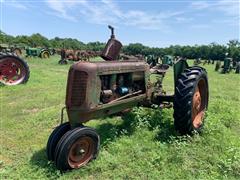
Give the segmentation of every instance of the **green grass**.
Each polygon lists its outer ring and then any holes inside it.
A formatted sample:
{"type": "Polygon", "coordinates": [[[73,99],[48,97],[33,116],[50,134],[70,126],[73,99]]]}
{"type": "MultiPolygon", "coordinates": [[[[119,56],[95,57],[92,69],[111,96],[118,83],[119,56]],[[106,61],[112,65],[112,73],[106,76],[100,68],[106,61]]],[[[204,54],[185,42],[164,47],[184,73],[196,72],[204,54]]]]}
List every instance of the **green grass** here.
{"type": "MultiPolygon", "coordinates": [[[[101,148],[98,158],[79,170],[75,170],[61,174],[55,167],[53,163],[47,161],[45,147],[49,136],[54,127],[58,125],[60,117],[60,110],[64,106],[66,81],[69,65],[57,65],[58,57],[51,57],[48,61],[37,58],[28,59],[31,71],[29,82],[25,85],[6,87],[0,87],[0,119],[1,123],[0,132],[0,179],[7,179],[123,179],[240,179],[240,116],[239,112],[240,106],[240,76],[233,73],[224,75],[214,72],[214,65],[204,65],[208,71],[210,90],[210,98],[204,132],[200,135],[195,135],[191,137],[181,137],[176,135],[173,125],[172,109],[156,110],[137,108],[122,119],[120,117],[108,118],[89,122],[87,125],[96,128],[101,137],[101,148]]],[[[173,80],[168,75],[164,84],[168,89],[172,89],[173,80]]]]}

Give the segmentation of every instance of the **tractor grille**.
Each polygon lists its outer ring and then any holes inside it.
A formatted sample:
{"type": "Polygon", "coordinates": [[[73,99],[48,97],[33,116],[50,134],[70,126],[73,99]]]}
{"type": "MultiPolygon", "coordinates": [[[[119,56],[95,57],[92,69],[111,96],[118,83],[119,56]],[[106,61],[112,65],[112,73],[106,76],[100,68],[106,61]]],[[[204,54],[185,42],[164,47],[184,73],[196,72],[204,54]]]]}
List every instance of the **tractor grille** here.
{"type": "Polygon", "coordinates": [[[74,71],[73,74],[72,84],[71,91],[71,106],[80,106],[84,103],[86,96],[86,90],[87,86],[88,74],[86,72],[80,71],[74,71]]]}

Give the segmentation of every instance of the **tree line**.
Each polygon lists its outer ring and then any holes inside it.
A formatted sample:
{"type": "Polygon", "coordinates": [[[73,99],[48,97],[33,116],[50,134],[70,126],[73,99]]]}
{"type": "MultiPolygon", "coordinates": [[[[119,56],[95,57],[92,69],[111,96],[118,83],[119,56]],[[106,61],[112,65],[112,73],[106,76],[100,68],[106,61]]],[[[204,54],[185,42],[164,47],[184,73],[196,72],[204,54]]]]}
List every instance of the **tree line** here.
{"type": "MultiPolygon", "coordinates": [[[[150,55],[161,56],[168,55],[179,56],[190,59],[202,58],[203,59],[222,60],[226,57],[226,53],[228,54],[227,56],[232,58],[240,62],[240,44],[239,40],[231,40],[225,45],[221,45],[216,43],[212,43],[208,45],[200,45],[188,46],[172,45],[166,48],[150,47],[144,45],[140,43],[132,43],[123,47],[122,52],[129,55],[136,55],[140,54],[145,56],[150,55]]],[[[5,44],[22,46],[27,47],[38,47],[59,48],[88,50],[101,51],[104,47],[106,43],[99,42],[95,42],[83,43],[77,39],[71,38],[62,38],[56,37],[52,39],[47,38],[38,33],[34,34],[30,36],[23,35],[15,36],[8,35],[1,31],[0,32],[0,44],[5,44]]]]}

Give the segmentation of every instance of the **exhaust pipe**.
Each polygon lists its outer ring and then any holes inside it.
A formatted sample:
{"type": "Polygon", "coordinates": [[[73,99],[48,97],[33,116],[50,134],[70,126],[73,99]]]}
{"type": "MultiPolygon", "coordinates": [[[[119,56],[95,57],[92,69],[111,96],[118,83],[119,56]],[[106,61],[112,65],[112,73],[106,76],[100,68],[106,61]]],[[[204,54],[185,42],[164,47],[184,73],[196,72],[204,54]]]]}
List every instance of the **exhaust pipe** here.
{"type": "Polygon", "coordinates": [[[108,25],[108,27],[111,31],[111,35],[110,38],[107,43],[104,49],[101,54],[101,56],[104,60],[109,61],[111,61],[116,60],[119,55],[122,45],[121,42],[116,39],[115,40],[114,29],[112,26],[108,25]]]}

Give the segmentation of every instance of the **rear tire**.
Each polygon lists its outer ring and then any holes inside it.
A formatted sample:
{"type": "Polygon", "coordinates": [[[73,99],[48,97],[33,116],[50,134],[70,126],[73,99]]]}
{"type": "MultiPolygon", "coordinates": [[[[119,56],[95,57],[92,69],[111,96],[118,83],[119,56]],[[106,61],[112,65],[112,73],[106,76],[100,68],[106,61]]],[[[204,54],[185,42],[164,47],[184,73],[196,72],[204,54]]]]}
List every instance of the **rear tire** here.
{"type": "Polygon", "coordinates": [[[81,167],[87,164],[91,160],[96,158],[98,154],[100,144],[100,140],[99,136],[95,130],[91,128],[87,127],[78,127],[74,129],[67,132],[61,139],[58,143],[55,152],[55,161],[57,169],[63,171],[71,169],[76,169],[81,167]]]}
{"type": "Polygon", "coordinates": [[[7,85],[14,85],[23,84],[27,82],[30,76],[30,70],[28,64],[24,60],[17,56],[13,54],[9,53],[1,53],[0,51],[0,84],[7,85]]]}
{"type": "Polygon", "coordinates": [[[194,131],[200,132],[204,124],[203,120],[206,109],[207,109],[209,96],[208,83],[207,73],[206,73],[205,69],[196,66],[185,70],[180,76],[177,83],[175,90],[174,109],[174,124],[176,131],[183,135],[186,134],[190,134],[194,131]]]}
{"type": "Polygon", "coordinates": [[[67,60],[63,59],[65,60],[59,60],[58,63],[59,64],[61,65],[68,64],[67,60]]]}
{"type": "Polygon", "coordinates": [[[41,58],[45,59],[50,57],[50,52],[46,50],[43,50],[40,55],[41,58]]]}
{"type": "Polygon", "coordinates": [[[70,126],[69,122],[65,122],[67,123],[64,123],[55,128],[49,137],[47,144],[46,150],[47,152],[47,157],[49,161],[53,161],[54,159],[54,155],[57,144],[62,137],[66,132],[70,130],[70,126]]]}

